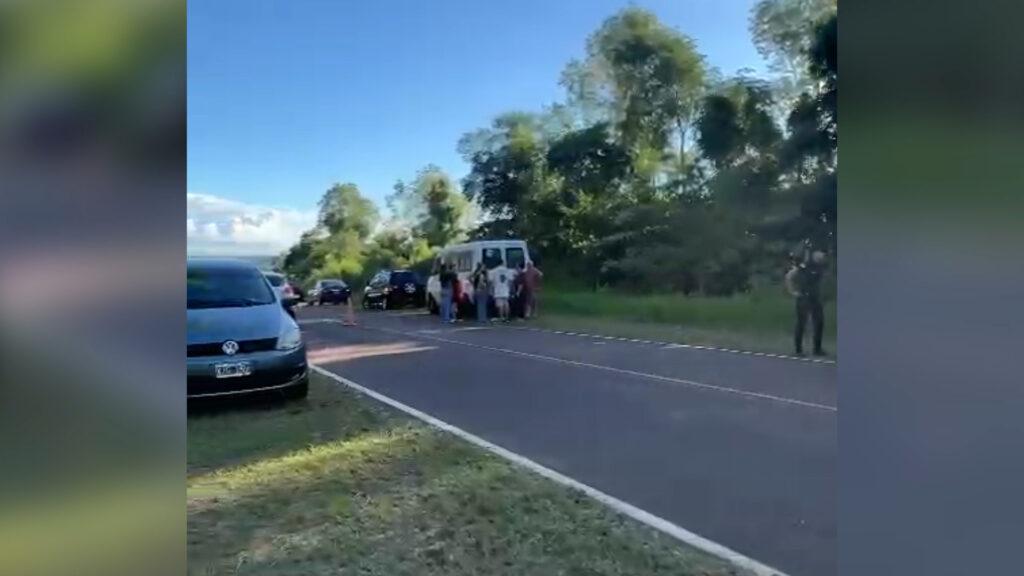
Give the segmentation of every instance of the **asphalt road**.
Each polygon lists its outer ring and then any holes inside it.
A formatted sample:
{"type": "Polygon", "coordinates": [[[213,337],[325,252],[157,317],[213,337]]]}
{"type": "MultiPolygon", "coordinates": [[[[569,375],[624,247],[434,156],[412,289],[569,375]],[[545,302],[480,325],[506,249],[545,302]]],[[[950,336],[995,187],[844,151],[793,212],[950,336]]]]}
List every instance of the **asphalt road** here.
{"type": "Polygon", "coordinates": [[[362,385],[432,415],[793,576],[836,574],[836,365],[523,330],[501,326],[480,327],[470,322],[442,327],[435,317],[408,312],[360,313],[358,328],[320,320],[340,320],[342,307],[317,307],[299,309],[312,362],[362,385]]]}

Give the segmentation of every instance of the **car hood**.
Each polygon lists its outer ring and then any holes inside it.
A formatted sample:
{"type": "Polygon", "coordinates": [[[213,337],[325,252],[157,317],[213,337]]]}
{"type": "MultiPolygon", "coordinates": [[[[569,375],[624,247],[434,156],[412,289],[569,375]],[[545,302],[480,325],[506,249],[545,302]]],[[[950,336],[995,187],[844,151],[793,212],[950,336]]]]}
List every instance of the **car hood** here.
{"type": "Polygon", "coordinates": [[[280,304],[275,303],[269,305],[234,308],[187,309],[187,343],[191,345],[232,340],[238,341],[271,338],[279,336],[285,322],[290,320],[280,304]]]}

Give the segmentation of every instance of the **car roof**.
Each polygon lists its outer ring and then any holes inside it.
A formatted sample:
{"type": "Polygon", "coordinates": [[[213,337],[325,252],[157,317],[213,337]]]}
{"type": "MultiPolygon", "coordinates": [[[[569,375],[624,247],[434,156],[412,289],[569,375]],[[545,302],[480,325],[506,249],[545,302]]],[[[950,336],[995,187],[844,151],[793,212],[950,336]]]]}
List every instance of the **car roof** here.
{"type": "Polygon", "coordinates": [[[440,252],[447,252],[479,247],[485,248],[492,247],[525,247],[527,243],[521,239],[494,239],[492,240],[480,240],[457,244],[450,245],[443,248],[440,252]]]}

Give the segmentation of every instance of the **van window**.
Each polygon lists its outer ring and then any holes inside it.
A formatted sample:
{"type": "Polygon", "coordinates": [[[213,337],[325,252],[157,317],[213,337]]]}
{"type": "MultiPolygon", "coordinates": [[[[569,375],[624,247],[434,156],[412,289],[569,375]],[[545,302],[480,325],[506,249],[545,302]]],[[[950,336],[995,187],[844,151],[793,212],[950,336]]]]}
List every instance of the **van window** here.
{"type": "Polygon", "coordinates": [[[487,269],[493,269],[502,261],[501,250],[497,248],[484,248],[482,252],[482,261],[487,269]]]}
{"type": "Polygon", "coordinates": [[[506,266],[513,269],[517,269],[521,265],[525,265],[525,253],[523,248],[515,247],[517,248],[506,248],[506,266]]]}
{"type": "Polygon", "coordinates": [[[458,272],[471,272],[473,265],[473,255],[472,251],[462,251],[457,254],[457,261],[456,263],[458,272]]]}

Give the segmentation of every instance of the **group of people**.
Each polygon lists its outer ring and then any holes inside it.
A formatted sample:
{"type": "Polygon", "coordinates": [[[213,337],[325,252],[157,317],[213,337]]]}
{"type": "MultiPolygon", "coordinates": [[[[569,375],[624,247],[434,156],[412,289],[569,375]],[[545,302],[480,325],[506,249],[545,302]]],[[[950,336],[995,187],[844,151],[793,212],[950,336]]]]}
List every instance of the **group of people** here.
{"type": "MultiPolygon", "coordinates": [[[[525,262],[514,269],[507,267],[503,261],[499,261],[495,267],[489,269],[482,263],[478,263],[469,280],[469,284],[472,288],[472,299],[476,308],[476,317],[479,322],[487,322],[490,318],[490,306],[492,301],[496,312],[496,319],[506,322],[510,321],[514,313],[521,313],[523,318],[529,319],[535,315],[537,308],[537,298],[543,274],[532,262],[525,262]]],[[[463,294],[463,285],[452,265],[445,263],[441,268],[439,275],[441,290],[440,315],[442,322],[451,323],[458,320],[459,303],[466,300],[463,294]]]]}

